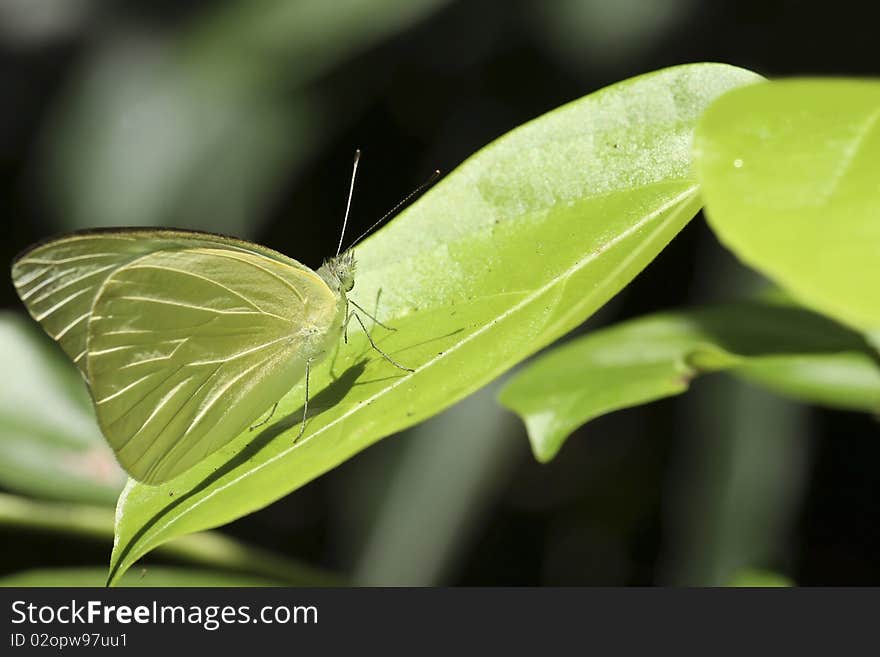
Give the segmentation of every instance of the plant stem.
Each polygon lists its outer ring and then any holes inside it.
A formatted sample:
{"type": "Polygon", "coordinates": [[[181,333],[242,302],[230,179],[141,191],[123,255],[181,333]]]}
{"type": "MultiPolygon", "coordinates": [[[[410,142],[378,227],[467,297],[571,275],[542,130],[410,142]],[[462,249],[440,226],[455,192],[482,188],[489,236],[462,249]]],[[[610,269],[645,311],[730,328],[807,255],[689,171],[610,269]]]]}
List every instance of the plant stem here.
{"type": "MultiPolygon", "coordinates": [[[[343,584],[343,579],[337,575],[240,542],[216,532],[200,532],[175,539],[157,548],[156,553],[179,561],[231,571],[264,576],[283,585],[310,586],[333,586],[343,584]]],[[[92,539],[112,541],[114,533],[114,512],[101,507],[44,502],[0,493],[0,527],[27,529],[92,539]]]]}

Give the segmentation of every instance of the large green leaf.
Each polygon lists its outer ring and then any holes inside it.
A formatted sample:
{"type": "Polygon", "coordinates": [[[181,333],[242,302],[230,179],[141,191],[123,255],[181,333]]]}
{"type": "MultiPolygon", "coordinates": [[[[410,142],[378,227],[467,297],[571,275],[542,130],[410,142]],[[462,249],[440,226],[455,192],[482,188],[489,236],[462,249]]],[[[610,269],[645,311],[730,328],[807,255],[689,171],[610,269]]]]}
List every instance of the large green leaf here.
{"type": "Polygon", "coordinates": [[[685,392],[693,378],[702,373],[726,370],[798,399],[839,408],[880,411],[880,364],[862,337],[821,316],[799,308],[757,303],[742,303],[648,316],[598,331],[548,352],[515,376],[500,393],[500,402],[524,418],[536,457],[543,462],[551,460],[574,429],[599,415],[685,392]]]}
{"type": "Polygon", "coordinates": [[[861,330],[876,331],[880,328],[880,190],[878,183],[880,156],[880,82],[848,80],[791,80],[761,84],[729,93],[711,106],[700,121],[695,140],[695,167],[701,180],[709,222],[722,240],[738,256],[782,285],[803,303],[861,330]]]}
{"type": "Polygon", "coordinates": [[[177,535],[221,524],[273,502],[380,439],[437,413],[579,324],[639,273],[699,209],[697,187],[689,169],[692,129],[705,107],[726,89],[758,80],[755,74],[725,65],[701,64],[668,69],[620,83],[554,111],[510,133],[476,154],[432,189],[421,200],[357,249],[360,275],[352,297],[398,329],[392,334],[378,327],[373,331],[382,348],[416,372],[406,375],[372,352],[360,331],[331,360],[312,370],[310,410],[314,412],[304,436],[295,443],[304,393],[302,381],[282,400],[273,422],[260,432],[246,433],[179,478],[158,487],[130,483],[120,498],[110,579],[115,579],[146,551],[177,535]]]}

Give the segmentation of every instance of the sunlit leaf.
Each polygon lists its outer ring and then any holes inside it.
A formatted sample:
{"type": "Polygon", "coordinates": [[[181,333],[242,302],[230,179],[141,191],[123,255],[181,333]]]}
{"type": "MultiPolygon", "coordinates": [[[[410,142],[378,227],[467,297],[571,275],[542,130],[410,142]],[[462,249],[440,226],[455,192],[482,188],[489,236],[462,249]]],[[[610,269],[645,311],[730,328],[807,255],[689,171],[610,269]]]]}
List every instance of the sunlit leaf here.
{"type": "Polygon", "coordinates": [[[725,65],[705,64],[673,68],[626,81],[564,106],[516,130],[477,153],[399,217],[356,249],[360,274],[352,295],[363,307],[376,308],[380,319],[398,330],[390,333],[377,326],[373,332],[383,350],[416,371],[403,374],[371,350],[362,332],[354,333],[335,358],[313,370],[310,410],[315,409],[304,436],[295,443],[304,393],[302,383],[283,399],[273,422],[260,432],[246,433],[177,479],[158,487],[130,484],[120,498],[111,573],[113,580],[147,551],[171,537],[227,522],[276,500],[382,438],[439,412],[576,326],[628,283],[698,211],[698,190],[690,170],[691,135],[696,120],[708,104],[727,89],[759,79],[755,74],[725,65]]]}
{"type": "Polygon", "coordinates": [[[695,166],[701,181],[708,219],[724,244],[746,262],[791,292],[801,302],[865,332],[880,329],[880,222],[877,217],[880,206],[880,81],[806,80],[770,82],[731,92],[712,105],[700,121],[695,140],[695,166]]]}

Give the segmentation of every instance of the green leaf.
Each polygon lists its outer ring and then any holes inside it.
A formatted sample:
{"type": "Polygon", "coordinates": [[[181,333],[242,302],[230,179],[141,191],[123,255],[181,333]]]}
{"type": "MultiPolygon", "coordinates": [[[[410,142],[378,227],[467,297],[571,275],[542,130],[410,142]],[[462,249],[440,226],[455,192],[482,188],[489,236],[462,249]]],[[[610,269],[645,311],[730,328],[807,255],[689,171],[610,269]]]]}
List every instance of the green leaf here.
{"type": "Polygon", "coordinates": [[[551,461],[571,432],[586,422],[605,413],[680,394],[686,390],[695,375],[724,369],[796,398],[829,406],[874,411],[880,410],[880,365],[862,337],[819,315],[800,308],[753,303],[742,303],[648,316],[595,332],[549,352],[518,373],[503,389],[498,400],[524,418],[537,460],[551,461]]]}
{"type": "Polygon", "coordinates": [[[48,341],[43,342],[34,324],[15,314],[0,312],[0,349],[4,355],[4,368],[16,375],[0,377],[0,485],[7,489],[34,496],[68,501],[112,505],[124,485],[126,477],[117,464],[94,419],[85,389],[75,367],[55,353],[48,341]]]}
{"type": "MultiPolygon", "coordinates": [[[[222,572],[168,567],[151,567],[129,572],[120,579],[118,586],[129,587],[249,587],[284,586],[285,583],[259,577],[222,572]]],[[[106,569],[101,567],[77,567],[73,568],[39,569],[24,571],[0,577],[0,587],[100,587],[104,585],[106,577],[106,569]]]]}
{"type": "Polygon", "coordinates": [[[746,262],[789,290],[800,302],[865,332],[880,329],[880,237],[878,172],[880,160],[880,82],[843,80],[793,80],[766,83],[733,91],[711,105],[699,123],[695,139],[695,166],[701,181],[709,222],[724,244],[746,262]]]}
{"type": "Polygon", "coordinates": [[[156,488],[130,482],[118,504],[117,539],[111,561],[111,582],[147,551],[174,536],[225,523],[277,500],[382,438],[439,412],[584,321],[646,266],[699,209],[697,187],[690,173],[691,134],[697,119],[710,101],[731,87],[756,81],[756,74],[724,65],[702,64],[668,69],[620,83],[556,110],[508,134],[470,158],[399,217],[356,249],[360,273],[351,297],[398,330],[390,333],[377,326],[373,332],[383,351],[417,371],[404,375],[371,350],[362,331],[351,335],[348,345],[312,371],[310,418],[305,435],[295,443],[305,388],[301,382],[282,400],[272,423],[259,432],[246,433],[182,476],[156,488]]]}

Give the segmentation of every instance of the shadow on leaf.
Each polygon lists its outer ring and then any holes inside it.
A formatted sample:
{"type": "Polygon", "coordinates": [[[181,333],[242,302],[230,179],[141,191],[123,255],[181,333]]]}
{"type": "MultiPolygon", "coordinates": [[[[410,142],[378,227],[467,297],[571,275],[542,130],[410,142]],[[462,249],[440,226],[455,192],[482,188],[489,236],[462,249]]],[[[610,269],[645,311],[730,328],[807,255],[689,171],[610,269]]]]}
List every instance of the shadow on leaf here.
{"type": "MultiPolygon", "coordinates": [[[[108,574],[106,586],[110,585],[120,567],[135,544],[166,514],[251,459],[280,435],[300,423],[304,407],[300,406],[298,409],[285,415],[278,421],[257,432],[251,441],[189,490],[176,497],[144,523],[128,542],[108,574]]],[[[317,409],[326,410],[340,402],[352,388],[365,369],[365,363],[361,361],[351,366],[330,384],[311,399],[310,403],[317,409]]]]}

